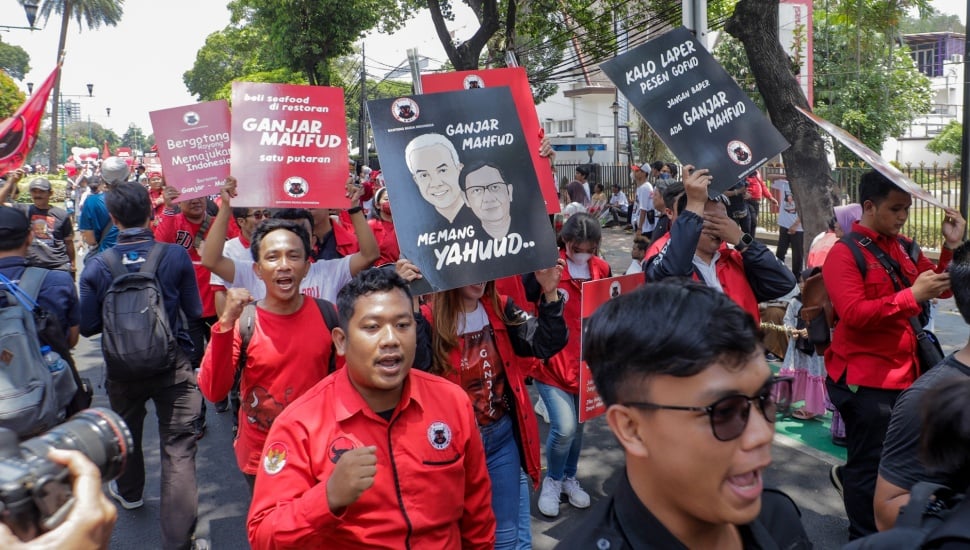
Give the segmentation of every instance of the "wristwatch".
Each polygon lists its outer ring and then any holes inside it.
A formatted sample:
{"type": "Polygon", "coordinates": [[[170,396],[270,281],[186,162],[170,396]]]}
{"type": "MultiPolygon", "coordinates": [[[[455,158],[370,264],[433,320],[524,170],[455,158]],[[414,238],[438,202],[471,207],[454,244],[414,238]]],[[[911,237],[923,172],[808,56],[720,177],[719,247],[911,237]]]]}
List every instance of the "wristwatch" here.
{"type": "Polygon", "coordinates": [[[744,233],[738,243],[733,248],[739,252],[743,252],[747,248],[754,242],[754,238],[748,233],[744,233]]]}

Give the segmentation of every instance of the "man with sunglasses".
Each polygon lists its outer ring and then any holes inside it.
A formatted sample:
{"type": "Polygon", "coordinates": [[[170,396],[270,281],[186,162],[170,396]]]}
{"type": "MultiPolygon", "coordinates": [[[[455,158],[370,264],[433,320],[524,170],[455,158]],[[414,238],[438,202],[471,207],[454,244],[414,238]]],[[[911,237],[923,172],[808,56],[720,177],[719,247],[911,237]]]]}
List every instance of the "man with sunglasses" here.
{"type": "Polygon", "coordinates": [[[595,508],[560,547],[573,549],[634,548],[812,548],[793,502],[781,492],[763,488],[763,473],[770,463],[775,418],[789,408],[791,380],[774,378],[766,362],[754,320],[721,292],[696,283],[660,282],[610,300],[595,313],[587,326],[584,355],[607,409],[606,421],[626,453],[625,471],[612,495],[595,508]]]}

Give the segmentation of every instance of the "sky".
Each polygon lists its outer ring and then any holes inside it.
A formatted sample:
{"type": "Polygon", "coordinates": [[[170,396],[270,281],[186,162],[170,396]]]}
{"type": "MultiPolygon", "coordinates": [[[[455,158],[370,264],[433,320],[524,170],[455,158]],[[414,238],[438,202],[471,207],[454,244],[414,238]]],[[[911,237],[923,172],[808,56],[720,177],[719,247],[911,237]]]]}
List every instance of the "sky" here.
{"type": "MultiPolygon", "coordinates": [[[[82,120],[90,120],[115,131],[120,137],[132,122],[143,129],[146,135],[152,133],[148,112],[195,103],[196,99],[187,91],[181,75],[193,66],[197,52],[210,33],[223,29],[229,22],[229,12],[220,0],[128,0],[124,5],[124,16],[116,27],[102,27],[96,30],[80,29],[74,19],[69,26],[61,88],[64,98],[80,102],[82,120]],[[86,83],[94,84],[93,98],[87,95],[86,83]],[[106,107],[112,109],[109,118],[106,107]]],[[[416,47],[422,55],[442,61],[447,58],[433,30],[429,12],[423,11],[402,31],[392,37],[375,33],[365,39],[368,73],[380,80],[388,69],[406,61],[406,49],[416,47]]],[[[56,14],[41,30],[0,30],[0,38],[6,43],[22,46],[30,56],[31,70],[19,85],[26,94],[28,81],[38,86],[55,67],[60,20],[56,14]]],[[[18,0],[0,0],[0,25],[27,26],[25,14],[18,0]]],[[[459,13],[459,22],[455,29],[459,38],[467,38],[472,32],[460,22],[471,18],[471,12],[459,13]]]]}
{"type": "MultiPolygon", "coordinates": [[[[204,44],[207,35],[228,25],[229,13],[220,0],[128,0],[124,6],[124,15],[117,27],[102,27],[96,30],[80,29],[73,19],[68,32],[67,51],[62,78],[62,94],[81,103],[82,119],[99,123],[121,135],[132,122],[148,134],[152,133],[148,112],[195,103],[182,81],[182,74],[193,66],[197,50],[204,44]],[[86,83],[94,84],[94,97],[87,97],[86,83]],[[110,118],[106,113],[106,107],[111,109],[110,118]]],[[[433,60],[444,61],[446,57],[433,29],[429,12],[423,11],[414,17],[402,31],[392,36],[371,33],[364,41],[370,78],[382,79],[385,71],[406,61],[406,50],[412,47],[433,60]]],[[[26,93],[26,81],[39,85],[55,66],[60,20],[55,15],[40,31],[0,30],[2,41],[23,47],[30,56],[31,70],[20,85],[26,93]]],[[[26,17],[18,0],[0,0],[0,25],[26,26],[26,17]]],[[[450,27],[459,39],[468,38],[474,29],[474,17],[462,3],[456,10],[456,22],[450,27]]],[[[940,12],[955,14],[965,23],[966,0],[934,0],[933,4],[940,12]]]]}

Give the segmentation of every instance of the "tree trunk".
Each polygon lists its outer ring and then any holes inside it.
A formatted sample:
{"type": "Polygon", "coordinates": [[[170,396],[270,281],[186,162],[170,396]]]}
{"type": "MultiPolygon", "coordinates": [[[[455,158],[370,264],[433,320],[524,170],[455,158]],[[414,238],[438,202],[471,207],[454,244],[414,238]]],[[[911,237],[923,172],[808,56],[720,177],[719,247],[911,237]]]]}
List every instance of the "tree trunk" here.
{"type": "MultiPolygon", "coordinates": [[[[453,42],[441,9],[441,4],[439,0],[427,0],[427,4],[430,11],[437,35],[456,71],[477,69],[481,53],[491,37],[499,30],[500,24],[498,14],[497,0],[482,0],[481,9],[477,11],[480,27],[471,38],[457,46],[453,42]]],[[[476,5],[470,5],[474,10],[476,5]]]]}
{"type": "Polygon", "coordinates": [[[825,152],[825,146],[817,127],[794,108],[799,106],[806,110],[811,110],[791,70],[789,59],[779,41],[777,0],[740,0],[724,29],[743,44],[756,82],[765,102],[769,116],[776,127],[792,146],[782,154],[786,170],[808,243],[817,234],[824,231],[833,215],[833,192],[834,186],[825,152]]]}
{"type": "MultiPolygon", "coordinates": [[[[53,174],[57,173],[56,168],[58,164],[60,144],[58,141],[58,129],[60,102],[60,88],[62,72],[58,70],[52,91],[51,108],[51,123],[49,151],[49,172],[53,174]]],[[[57,63],[61,62],[65,49],[68,26],[73,8],[71,0],[65,0],[63,7],[57,58],[57,63]]]]}

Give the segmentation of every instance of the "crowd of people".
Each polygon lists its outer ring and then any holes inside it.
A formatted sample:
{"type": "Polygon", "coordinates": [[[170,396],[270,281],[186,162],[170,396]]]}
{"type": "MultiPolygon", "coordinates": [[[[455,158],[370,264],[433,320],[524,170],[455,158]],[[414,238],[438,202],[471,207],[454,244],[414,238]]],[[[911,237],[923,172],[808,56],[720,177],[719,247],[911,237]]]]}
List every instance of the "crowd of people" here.
{"type": "MultiPolygon", "coordinates": [[[[107,359],[110,294],[118,277],[147,270],[157,283],[160,315],[175,342],[165,368],[138,378],[108,362],[106,388],[111,407],[126,421],[134,439],[123,474],[108,484],[108,495],[127,511],[142,507],[146,476],[142,442],[147,400],[153,402],[161,440],[161,528],[163,548],[207,548],[196,534],[198,495],[195,463],[199,439],[206,435],[205,404],[235,415],[234,458],[250,490],[247,536],[253,548],[531,548],[533,493],[541,515],[559,516],[563,501],[580,510],[592,505],[579,468],[585,424],[578,421],[580,359],[586,359],[606,408],[606,421],[626,455],[620,485],[565,538],[561,548],[689,547],[811,548],[796,505],[787,495],[763,487],[777,417],[802,402],[791,414],[807,420],[836,408],[844,422],[848,461],[831,473],[844,496],[852,540],[892,527],[913,483],[934,478],[966,491],[967,471],[932,478],[916,457],[919,399],[936,382],[969,374],[967,347],[933,369],[918,363],[916,317],[931,300],[952,295],[970,323],[970,256],[961,213],[946,208],[942,229],[946,245],[934,263],[901,235],[912,197],[876,171],[862,177],[857,205],[837,208],[828,230],[803,249],[802,228],[787,179],[771,181],[779,202],[759,175],[712,199],[707,169],[656,162],[633,170],[637,189],[634,204],[615,186],[610,197],[599,183],[589,190],[590,168],[579,166],[563,200],[577,205],[558,231],[559,259],[547,269],[421,296],[412,295],[410,284],[423,277],[420,268],[400,255],[390,194],[377,175],[359,169],[346,183],[347,210],[235,207],[236,180],[227,177],[217,197],[182,197],[163,178],[110,156],[84,182],[90,193],[76,203],[83,253],[77,253],[72,215],[51,204],[51,183],[40,176],[29,181],[30,205],[0,206],[0,273],[18,281],[28,265],[52,270],[37,301],[56,317],[73,347],[79,337],[101,334],[107,359]],[[612,299],[585,322],[580,313],[582,283],[614,275],[601,256],[602,227],[626,222],[635,228],[630,273],[643,272],[645,287],[612,299]],[[807,347],[798,288],[814,271],[822,273],[837,319],[827,351],[807,347]],[[790,301],[779,328],[789,340],[780,376],[771,373],[762,339],[762,303],[781,299],[790,301]],[[762,196],[787,212],[775,252],[754,237],[762,196]],[[543,454],[529,384],[534,384],[550,426],[543,454]]],[[[90,470],[75,454],[51,456],[69,467],[85,516],[62,524],[104,547],[115,519],[90,470]],[[106,509],[98,522],[91,519],[91,509],[106,509]]],[[[0,187],[0,203],[15,193],[24,174],[15,170],[0,187]]]]}

